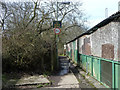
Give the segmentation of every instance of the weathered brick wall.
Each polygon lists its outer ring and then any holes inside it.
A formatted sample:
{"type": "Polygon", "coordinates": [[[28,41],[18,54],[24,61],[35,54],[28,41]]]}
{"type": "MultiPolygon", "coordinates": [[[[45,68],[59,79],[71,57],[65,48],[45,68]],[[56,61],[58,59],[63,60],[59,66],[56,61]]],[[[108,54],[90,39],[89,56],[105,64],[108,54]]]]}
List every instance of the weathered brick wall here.
{"type": "Polygon", "coordinates": [[[79,53],[81,53],[87,55],[91,55],[104,58],[118,61],[120,57],[120,22],[112,22],[100,28],[96,31],[90,35],[86,35],[79,38],[79,53]]]}

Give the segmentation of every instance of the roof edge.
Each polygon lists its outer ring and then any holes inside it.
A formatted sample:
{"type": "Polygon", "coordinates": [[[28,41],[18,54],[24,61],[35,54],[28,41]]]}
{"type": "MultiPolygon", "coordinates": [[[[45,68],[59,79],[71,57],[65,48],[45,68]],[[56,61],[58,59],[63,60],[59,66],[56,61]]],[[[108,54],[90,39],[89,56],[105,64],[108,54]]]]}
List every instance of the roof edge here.
{"type": "MultiPolygon", "coordinates": [[[[98,28],[102,27],[115,20],[115,19],[120,17],[120,11],[116,12],[115,14],[113,14],[109,17],[105,19],[90,29],[84,33],[83,33],[72,40],[66,43],[67,44],[74,41],[79,38],[85,35],[89,35],[93,33],[98,30],[98,28]]],[[[119,22],[119,21],[118,20],[118,22],[119,22]]]]}

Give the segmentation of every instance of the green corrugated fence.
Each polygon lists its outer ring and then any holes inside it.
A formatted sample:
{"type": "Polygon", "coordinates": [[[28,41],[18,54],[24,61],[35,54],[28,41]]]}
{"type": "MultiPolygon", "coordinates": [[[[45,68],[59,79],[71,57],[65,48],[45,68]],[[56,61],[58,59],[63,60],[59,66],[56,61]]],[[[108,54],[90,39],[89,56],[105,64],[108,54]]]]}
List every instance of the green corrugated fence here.
{"type": "Polygon", "coordinates": [[[85,71],[89,73],[90,73],[91,77],[92,76],[100,82],[105,86],[110,88],[114,88],[115,90],[115,88],[119,90],[120,90],[120,62],[108,60],[108,59],[99,58],[97,57],[91,56],[80,54],[79,53],[80,59],[80,64],[85,71]]]}

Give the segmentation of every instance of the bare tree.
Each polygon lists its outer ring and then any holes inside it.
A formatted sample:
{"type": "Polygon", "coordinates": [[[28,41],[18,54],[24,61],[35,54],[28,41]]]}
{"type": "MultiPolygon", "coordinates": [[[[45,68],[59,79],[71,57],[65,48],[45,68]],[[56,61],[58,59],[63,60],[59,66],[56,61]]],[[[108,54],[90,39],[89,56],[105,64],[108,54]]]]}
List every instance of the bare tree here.
{"type": "MultiPolygon", "coordinates": [[[[76,37],[76,33],[78,36],[78,30],[81,34],[81,32],[84,28],[84,21],[83,14],[80,9],[79,6],[83,5],[80,3],[72,3],[71,1],[70,5],[66,5],[62,4],[59,3],[58,12],[57,11],[57,1],[55,2],[50,1],[46,2],[41,2],[37,0],[36,2],[32,2],[10,3],[3,3],[1,2],[3,13],[1,16],[1,20],[0,22],[2,25],[4,31],[3,32],[3,59],[5,60],[9,60],[9,58],[11,59],[10,62],[14,65],[20,66],[20,68],[26,67],[27,68],[33,64],[34,62],[34,66],[38,65],[38,63],[42,66],[39,68],[45,69],[47,66],[44,65],[49,62],[44,60],[46,57],[47,54],[49,58],[51,53],[55,54],[55,35],[53,31],[53,21],[57,19],[57,12],[58,14],[58,18],[61,22],[62,20],[62,31],[60,35],[59,34],[60,39],[59,40],[61,44],[65,43],[66,41],[71,39],[74,37],[76,37]]],[[[4,64],[4,66],[9,66],[6,64],[4,64]]],[[[50,63],[54,64],[56,63],[52,62],[50,63]]],[[[3,62],[8,62],[6,61],[5,61],[3,62]]]]}
{"type": "Polygon", "coordinates": [[[7,15],[7,7],[5,3],[1,2],[0,3],[0,12],[1,10],[0,18],[0,22],[2,29],[3,30],[4,30],[4,26],[5,20],[9,15],[7,15]]]}

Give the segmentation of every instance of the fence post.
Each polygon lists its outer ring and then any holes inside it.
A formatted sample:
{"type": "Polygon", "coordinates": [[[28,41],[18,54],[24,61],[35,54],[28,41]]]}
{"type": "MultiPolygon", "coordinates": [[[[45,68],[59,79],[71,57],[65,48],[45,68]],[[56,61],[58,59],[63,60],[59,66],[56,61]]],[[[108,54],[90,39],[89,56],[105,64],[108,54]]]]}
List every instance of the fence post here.
{"type": "Polygon", "coordinates": [[[79,64],[81,68],[81,54],[79,52],[79,64]]]}
{"type": "Polygon", "coordinates": [[[91,61],[91,71],[93,77],[93,57],[90,58],[92,58],[91,61]]]}
{"type": "Polygon", "coordinates": [[[86,74],[88,74],[88,67],[87,56],[86,57],[86,74]]]}
{"type": "Polygon", "coordinates": [[[113,89],[115,87],[114,83],[115,85],[115,79],[114,75],[115,71],[114,60],[112,63],[112,87],[113,89]]]}
{"type": "Polygon", "coordinates": [[[99,81],[101,82],[101,59],[99,59],[99,67],[100,79],[99,81]]]}

